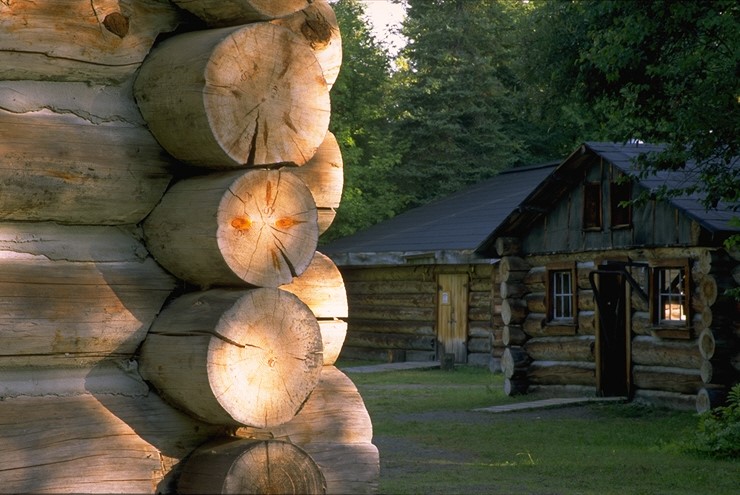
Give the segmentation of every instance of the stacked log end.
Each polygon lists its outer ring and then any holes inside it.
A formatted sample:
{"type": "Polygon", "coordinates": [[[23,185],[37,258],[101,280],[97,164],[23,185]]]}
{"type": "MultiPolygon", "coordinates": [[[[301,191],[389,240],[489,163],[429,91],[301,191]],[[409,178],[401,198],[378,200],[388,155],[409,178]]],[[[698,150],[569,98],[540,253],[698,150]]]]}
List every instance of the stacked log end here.
{"type": "Polygon", "coordinates": [[[329,258],[316,251],[319,237],[330,225],[341,200],[343,174],[341,152],[329,129],[330,89],[341,66],[341,39],[333,11],[328,1],[112,1],[40,3],[23,0],[0,3],[0,177],[4,186],[0,202],[0,341],[0,487],[7,492],[256,493],[376,493],[379,473],[378,449],[372,444],[372,425],[361,397],[349,379],[333,366],[346,336],[347,298],[342,277],[329,258]]]}

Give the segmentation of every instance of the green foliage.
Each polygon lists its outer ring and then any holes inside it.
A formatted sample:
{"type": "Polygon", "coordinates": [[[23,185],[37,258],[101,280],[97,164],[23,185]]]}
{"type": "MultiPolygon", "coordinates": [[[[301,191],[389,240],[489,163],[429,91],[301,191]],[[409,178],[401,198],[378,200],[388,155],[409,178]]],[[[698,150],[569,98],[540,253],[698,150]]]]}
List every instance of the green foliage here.
{"type": "Polygon", "coordinates": [[[392,136],[388,121],[391,74],[389,57],[381,45],[373,36],[364,20],[364,7],[358,0],[338,0],[333,6],[342,35],[343,58],[341,71],[331,90],[332,110],[330,129],[336,136],[342,153],[344,168],[344,190],[342,200],[333,225],[321,238],[322,243],[347,235],[399,213],[405,207],[406,197],[387,178],[389,171],[399,166],[401,153],[392,136]]]}
{"type": "Polygon", "coordinates": [[[740,458],[740,384],[735,384],[728,394],[727,405],[712,409],[702,414],[699,421],[698,430],[693,448],[699,452],[713,457],[724,458],[740,458]]]}
{"type": "Polygon", "coordinates": [[[496,174],[500,170],[522,160],[523,141],[518,134],[520,111],[517,104],[517,88],[520,83],[512,68],[515,59],[513,6],[521,3],[486,0],[444,1],[406,0],[407,14],[402,30],[409,42],[401,52],[403,62],[395,76],[396,113],[395,136],[402,136],[406,143],[402,167],[394,171],[393,180],[411,196],[411,205],[420,205],[496,174]]]}

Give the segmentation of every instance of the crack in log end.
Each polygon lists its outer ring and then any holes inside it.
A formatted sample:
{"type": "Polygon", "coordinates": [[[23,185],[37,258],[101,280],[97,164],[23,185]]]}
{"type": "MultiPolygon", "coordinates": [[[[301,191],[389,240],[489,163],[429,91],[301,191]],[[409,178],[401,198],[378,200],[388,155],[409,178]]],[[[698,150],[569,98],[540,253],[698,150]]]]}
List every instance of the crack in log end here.
{"type": "Polygon", "coordinates": [[[271,249],[270,252],[272,260],[273,267],[276,271],[280,271],[281,267],[280,258],[278,257],[278,253],[273,249],[271,249]]]}
{"type": "Polygon", "coordinates": [[[253,223],[251,219],[247,216],[248,217],[236,217],[232,219],[230,223],[231,227],[241,233],[250,229],[253,223]]]}
{"type": "Polygon", "coordinates": [[[125,16],[118,12],[114,12],[107,15],[103,21],[104,27],[110,32],[121,38],[125,37],[129,31],[129,19],[125,16]]]}
{"type": "Polygon", "coordinates": [[[298,130],[292,121],[289,111],[285,111],[283,121],[287,127],[291,129],[294,133],[299,134],[298,130]]]}
{"type": "Polygon", "coordinates": [[[272,185],[271,181],[267,181],[266,185],[265,196],[265,205],[269,207],[270,207],[273,201],[272,192],[272,185]]]}

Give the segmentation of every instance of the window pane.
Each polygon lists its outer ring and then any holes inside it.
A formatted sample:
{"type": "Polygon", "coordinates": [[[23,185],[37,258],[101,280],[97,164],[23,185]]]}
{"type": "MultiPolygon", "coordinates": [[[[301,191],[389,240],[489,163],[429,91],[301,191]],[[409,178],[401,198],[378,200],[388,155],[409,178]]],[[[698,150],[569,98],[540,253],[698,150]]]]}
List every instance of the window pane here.
{"type": "Polygon", "coordinates": [[[687,303],[685,277],[684,270],[680,268],[667,268],[658,270],[657,277],[657,285],[658,293],[656,294],[658,301],[659,322],[685,322],[687,318],[687,314],[686,307],[687,303]]]}
{"type": "Polygon", "coordinates": [[[552,273],[552,292],[550,296],[552,300],[552,319],[573,319],[573,305],[574,297],[572,291],[572,276],[570,271],[557,271],[552,273]]]}

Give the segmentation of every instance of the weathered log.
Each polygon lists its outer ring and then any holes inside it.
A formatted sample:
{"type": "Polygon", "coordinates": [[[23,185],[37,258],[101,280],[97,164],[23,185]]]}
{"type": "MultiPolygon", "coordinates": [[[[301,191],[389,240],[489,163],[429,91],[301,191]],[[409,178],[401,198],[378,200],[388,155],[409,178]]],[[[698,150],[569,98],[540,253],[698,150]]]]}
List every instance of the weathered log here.
{"type": "Polygon", "coordinates": [[[435,308],[423,307],[392,307],[386,308],[374,306],[364,306],[353,304],[350,300],[351,314],[351,320],[358,319],[373,319],[391,321],[412,321],[424,323],[428,322],[433,324],[435,320],[436,314],[435,308]]]}
{"type": "Polygon", "coordinates": [[[639,403],[648,404],[652,406],[662,407],[676,410],[693,411],[696,406],[696,394],[687,394],[676,392],[672,392],[660,390],[638,389],[634,391],[634,402],[639,403]]]}
{"type": "Polygon", "coordinates": [[[46,1],[15,0],[0,2],[0,80],[41,80],[103,82],[120,82],[132,76],[139,67],[159,34],[174,30],[180,22],[181,15],[170,3],[153,0],[143,0],[124,2],[117,0],[94,0],[87,2],[68,0],[46,1]]]}
{"type": "Polygon", "coordinates": [[[707,328],[707,329],[702,330],[697,339],[698,349],[702,358],[708,360],[713,358],[717,347],[715,338],[712,330],[707,328]]]}
{"type": "Polygon", "coordinates": [[[577,305],[579,310],[584,311],[594,311],[596,307],[593,292],[592,290],[579,289],[577,295],[577,305]]]}
{"type": "Polygon", "coordinates": [[[485,338],[479,338],[469,337],[467,343],[467,351],[470,353],[485,353],[487,354],[491,352],[492,345],[490,336],[485,338]]]}
{"type": "Polygon", "coordinates": [[[278,1],[272,0],[172,0],[175,4],[197,16],[211,26],[233,26],[258,21],[262,21],[274,19],[295,13],[311,4],[311,0],[282,0],[278,1]]]}
{"type": "Polygon", "coordinates": [[[594,354],[595,338],[592,336],[577,336],[575,337],[541,337],[527,340],[523,348],[534,361],[575,361],[594,362],[594,354]]]}
{"type": "Polygon", "coordinates": [[[0,127],[4,130],[0,145],[0,182],[4,185],[0,199],[0,220],[21,221],[54,221],[67,224],[111,225],[116,224],[136,224],[146,216],[162,196],[171,178],[167,169],[169,158],[142,123],[132,98],[125,93],[126,87],[88,86],[82,83],[0,82],[0,127]]]}
{"type": "Polygon", "coordinates": [[[511,346],[505,348],[501,360],[501,367],[505,378],[511,378],[517,376],[517,372],[524,369],[531,362],[531,358],[522,347],[511,346]]]}
{"type": "Polygon", "coordinates": [[[341,200],[344,177],[343,168],[343,161],[337,141],[333,134],[329,132],[315,154],[307,163],[300,167],[292,167],[286,170],[296,175],[304,181],[313,195],[318,211],[319,234],[325,232],[332,224],[341,200]]]}
{"type": "Polygon", "coordinates": [[[311,443],[303,447],[320,468],[326,480],[326,495],[344,495],[348,494],[367,495],[376,495],[379,491],[378,486],[380,478],[380,458],[378,448],[370,443],[351,443],[347,444],[333,443],[311,443]]]}
{"type": "Polygon", "coordinates": [[[323,366],[334,365],[338,358],[345,341],[348,325],[346,321],[335,319],[319,319],[318,322],[320,330],[323,348],[323,366]]]}
{"type": "Polygon", "coordinates": [[[635,365],[632,370],[633,376],[633,382],[636,387],[642,389],[647,389],[686,394],[696,394],[703,385],[701,378],[699,369],[688,370],[683,368],[652,366],[635,365]]]}
{"type": "Polygon", "coordinates": [[[354,281],[347,278],[345,270],[343,274],[350,298],[357,294],[392,294],[397,295],[412,294],[435,295],[437,287],[436,282],[429,280],[389,280],[384,282],[379,280],[361,281],[354,281]]]}
{"type": "Polygon", "coordinates": [[[342,61],[342,47],[340,31],[335,13],[327,0],[311,0],[306,8],[301,11],[291,15],[273,20],[272,23],[285,27],[303,37],[312,49],[318,61],[322,68],[323,74],[329,89],[333,86],[339,73],[342,61]]]}
{"type": "Polygon", "coordinates": [[[258,440],[227,438],[208,442],[196,450],[186,461],[177,482],[177,492],[184,494],[258,494],[274,493],[299,495],[304,494],[324,494],[326,489],[326,483],[319,467],[305,451],[288,442],[273,440],[258,440]]]}
{"type": "Polygon", "coordinates": [[[580,335],[595,335],[596,316],[594,311],[590,311],[580,310],[577,315],[578,328],[577,333],[580,335]]]}
{"type": "Polygon", "coordinates": [[[543,313],[529,313],[523,323],[522,326],[523,331],[530,337],[535,337],[547,335],[545,326],[546,320],[546,315],[543,313]]]}
{"type": "Polygon", "coordinates": [[[717,279],[712,274],[707,274],[698,279],[693,281],[694,289],[694,293],[691,299],[693,308],[700,311],[707,307],[711,307],[716,301],[719,294],[717,279]]]}
{"type": "Polygon", "coordinates": [[[507,325],[503,327],[502,340],[503,346],[520,346],[525,343],[528,338],[527,334],[522,329],[521,325],[507,325]]]}
{"type": "MultiPolygon", "coordinates": [[[[2,492],[7,493],[170,493],[169,479],[174,466],[210,437],[223,432],[223,427],[207,425],[177,411],[152,394],[134,371],[127,373],[113,367],[102,373],[96,368],[74,368],[22,369],[24,385],[38,389],[29,396],[6,396],[0,403],[0,484],[2,492]]],[[[6,379],[11,372],[3,370],[3,383],[7,385],[6,379]]]]}
{"type": "Polygon", "coordinates": [[[676,367],[697,370],[701,367],[703,360],[698,346],[695,341],[671,341],[660,339],[650,336],[637,336],[632,339],[632,360],[634,364],[640,365],[676,367]]]}
{"type": "Polygon", "coordinates": [[[307,268],[314,256],[318,238],[316,210],[312,196],[304,183],[294,176],[277,170],[246,170],[211,174],[182,180],[171,188],[143,225],[148,248],[157,261],[177,277],[203,287],[216,285],[276,287],[290,282],[307,268]]]}
{"type": "Polygon", "coordinates": [[[511,282],[523,280],[529,270],[529,265],[527,261],[517,256],[506,256],[501,258],[499,265],[499,271],[501,278],[501,282],[511,282]]]}
{"type": "Polygon", "coordinates": [[[719,406],[724,405],[727,397],[727,389],[724,387],[706,386],[697,391],[695,407],[697,413],[701,414],[719,406]]]}
{"type": "Polygon", "coordinates": [[[320,67],[311,49],[296,35],[289,30],[269,23],[258,23],[240,27],[190,32],[167,39],[152,52],[142,66],[135,83],[135,95],[141,111],[155,137],[168,152],[180,160],[194,165],[212,168],[232,168],[287,163],[302,165],[312,157],[326,136],[330,113],[329,92],[320,67]]]}
{"type": "Polygon", "coordinates": [[[360,293],[351,290],[347,296],[351,306],[356,307],[366,307],[377,306],[382,308],[403,307],[423,307],[434,308],[434,293],[409,293],[405,294],[399,293],[372,293],[368,294],[360,293]]]}
{"type": "Polygon", "coordinates": [[[546,297],[544,292],[534,292],[532,293],[528,293],[524,298],[527,305],[528,311],[531,313],[545,313],[547,312],[545,301],[546,297]]]}
{"type": "Polygon", "coordinates": [[[586,262],[577,262],[576,267],[577,282],[577,286],[579,290],[591,290],[590,273],[595,270],[595,266],[593,261],[588,261],[586,262]]]}
{"type": "Polygon", "coordinates": [[[249,290],[230,290],[222,289],[186,294],[171,302],[153,324],[141,348],[141,374],[159,390],[163,396],[199,419],[215,424],[267,427],[278,425],[292,419],[318,382],[323,362],[320,329],[310,309],[295,296],[279,289],[260,288],[249,290]]]}
{"type": "Polygon", "coordinates": [[[539,361],[533,361],[527,369],[527,378],[532,385],[580,385],[591,386],[595,385],[595,363],[573,362],[539,361]]]}
{"type": "Polygon", "coordinates": [[[652,335],[652,326],[649,312],[645,311],[637,311],[632,314],[631,322],[632,320],[632,331],[637,335],[649,336],[652,335]]]}
{"type": "Polygon", "coordinates": [[[295,295],[308,306],[317,318],[346,318],[348,314],[348,302],[343,279],[339,270],[329,257],[317,251],[309,265],[304,272],[297,276],[288,284],[280,286],[280,289],[288,291],[295,295]]]}
{"type": "Polygon", "coordinates": [[[518,299],[525,295],[528,291],[527,286],[523,282],[520,281],[516,282],[500,282],[500,297],[504,300],[508,298],[518,299]]]}
{"type": "Polygon", "coordinates": [[[520,324],[524,321],[528,314],[527,305],[522,299],[503,299],[501,307],[501,315],[504,325],[516,324],[520,324]]]}
{"type": "Polygon", "coordinates": [[[0,366],[27,365],[88,365],[104,359],[132,356],[145,336],[147,329],[174,288],[175,280],[164,272],[147,254],[143,246],[130,235],[115,227],[64,226],[48,223],[2,223],[0,227],[0,334],[6,337],[0,347],[0,366]]]}
{"type": "Polygon", "coordinates": [[[495,245],[498,256],[515,256],[520,254],[521,248],[521,239],[512,237],[500,237],[495,240],[495,245]]]}
{"type": "Polygon", "coordinates": [[[523,394],[527,393],[528,389],[529,383],[527,379],[517,379],[505,378],[503,387],[504,393],[508,396],[514,396],[523,394]]]}
{"type": "Polygon", "coordinates": [[[244,427],[237,429],[236,436],[247,438],[278,438],[287,439],[305,449],[310,443],[331,444],[352,444],[371,443],[373,434],[371,419],[360,394],[355,385],[348,376],[334,366],[324,366],[318,383],[303,407],[293,419],[281,425],[267,429],[244,427]]]}
{"type": "Polygon", "coordinates": [[[427,350],[434,350],[436,345],[436,337],[424,335],[381,333],[372,333],[356,331],[350,321],[349,327],[351,330],[347,335],[345,341],[345,345],[356,347],[390,349],[427,350]]]}
{"type": "Polygon", "coordinates": [[[545,290],[547,274],[547,269],[543,266],[534,266],[527,272],[523,280],[528,287],[530,291],[535,292],[541,292],[545,290]]]}
{"type": "Polygon", "coordinates": [[[414,334],[432,336],[436,336],[436,333],[433,322],[413,321],[397,321],[370,319],[360,319],[352,317],[351,324],[353,331],[365,331],[373,333],[383,333],[414,334]]]}
{"type": "Polygon", "coordinates": [[[490,323],[484,322],[469,322],[468,330],[468,334],[470,337],[483,338],[491,338],[493,329],[491,327],[490,323]]]}
{"type": "Polygon", "coordinates": [[[727,362],[721,362],[706,360],[702,360],[699,370],[702,381],[705,384],[718,384],[729,385],[737,381],[737,374],[730,364],[727,362]]]}

